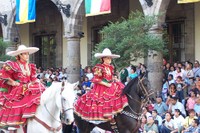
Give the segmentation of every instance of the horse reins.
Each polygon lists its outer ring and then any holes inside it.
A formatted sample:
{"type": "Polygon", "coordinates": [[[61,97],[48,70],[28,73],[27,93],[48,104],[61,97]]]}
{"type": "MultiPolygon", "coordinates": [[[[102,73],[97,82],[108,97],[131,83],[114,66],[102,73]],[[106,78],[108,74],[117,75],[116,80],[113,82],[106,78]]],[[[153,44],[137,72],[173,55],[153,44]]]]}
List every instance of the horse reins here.
{"type": "MultiPolygon", "coordinates": [[[[127,94],[126,94],[130,99],[135,101],[141,104],[140,110],[147,104],[149,97],[151,94],[151,92],[149,95],[149,93],[145,88],[142,82],[144,79],[143,77],[142,79],[138,79],[138,85],[139,87],[137,88],[141,88],[141,89],[144,94],[144,100],[141,101],[141,102],[133,98],[131,95],[127,94]]],[[[132,133],[135,133],[137,130],[140,124],[141,117],[141,113],[138,113],[134,111],[130,105],[128,105],[128,106],[132,113],[131,113],[127,111],[122,111],[121,114],[123,114],[136,120],[137,122],[136,126],[132,131],[132,133]]]]}
{"type": "Polygon", "coordinates": [[[57,132],[61,130],[62,126],[62,122],[61,125],[59,127],[55,128],[51,127],[41,120],[35,116],[33,119],[34,119],[39,123],[45,127],[47,129],[53,132],[57,132]]]}

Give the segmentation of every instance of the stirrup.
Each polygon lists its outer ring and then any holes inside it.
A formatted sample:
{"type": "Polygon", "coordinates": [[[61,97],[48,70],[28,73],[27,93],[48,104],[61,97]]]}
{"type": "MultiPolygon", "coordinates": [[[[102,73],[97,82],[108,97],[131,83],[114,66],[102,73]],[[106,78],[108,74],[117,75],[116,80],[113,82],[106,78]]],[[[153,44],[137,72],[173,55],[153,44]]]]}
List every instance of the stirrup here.
{"type": "Polygon", "coordinates": [[[113,119],[114,121],[111,120],[110,122],[111,126],[111,130],[112,129],[114,133],[119,133],[119,131],[117,127],[117,124],[114,118],[113,119]]]}

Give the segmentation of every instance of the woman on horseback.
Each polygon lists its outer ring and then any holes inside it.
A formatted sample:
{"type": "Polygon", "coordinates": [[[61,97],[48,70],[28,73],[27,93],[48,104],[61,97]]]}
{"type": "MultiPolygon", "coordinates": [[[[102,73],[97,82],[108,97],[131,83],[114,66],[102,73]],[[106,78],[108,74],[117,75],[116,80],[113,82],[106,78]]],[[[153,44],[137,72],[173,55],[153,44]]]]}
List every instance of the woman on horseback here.
{"type": "Polygon", "coordinates": [[[124,87],[124,86],[121,82],[117,81],[113,81],[114,68],[111,64],[112,57],[113,58],[118,58],[121,56],[113,54],[112,54],[110,50],[107,48],[105,48],[102,53],[96,53],[95,56],[96,58],[100,58],[102,62],[101,64],[97,64],[93,69],[94,75],[92,81],[94,85],[90,92],[89,92],[85,94],[81,97],[78,100],[75,105],[75,113],[83,119],[92,122],[96,124],[99,122],[104,122],[112,120],[113,116],[114,115],[122,111],[124,107],[128,105],[127,97],[124,95],[122,96],[121,94],[124,87]]]}
{"type": "Polygon", "coordinates": [[[18,49],[15,51],[11,51],[7,53],[7,55],[12,56],[16,58],[16,61],[8,61],[4,63],[3,67],[0,71],[0,103],[1,107],[0,112],[0,126],[3,127],[7,126],[10,127],[14,127],[14,129],[20,125],[25,123],[27,119],[28,118],[33,117],[36,111],[37,106],[40,104],[40,97],[45,88],[39,81],[36,77],[36,68],[35,64],[29,64],[28,59],[29,61],[29,55],[34,53],[38,51],[39,49],[35,47],[27,47],[24,45],[19,45],[18,49]]]}

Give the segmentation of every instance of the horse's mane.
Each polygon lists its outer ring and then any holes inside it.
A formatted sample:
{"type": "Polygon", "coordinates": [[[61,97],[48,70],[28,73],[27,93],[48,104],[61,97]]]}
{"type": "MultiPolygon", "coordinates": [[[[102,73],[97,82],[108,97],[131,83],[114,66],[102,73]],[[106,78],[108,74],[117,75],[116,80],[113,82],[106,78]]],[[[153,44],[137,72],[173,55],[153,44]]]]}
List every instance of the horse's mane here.
{"type": "Polygon", "coordinates": [[[41,104],[43,104],[50,100],[55,96],[56,92],[61,91],[61,89],[59,89],[59,85],[61,88],[61,82],[53,82],[51,86],[47,88],[46,89],[41,96],[41,104]]]}
{"type": "Polygon", "coordinates": [[[136,90],[137,87],[138,77],[135,78],[128,82],[128,83],[123,90],[122,95],[127,94],[129,93],[131,89],[136,90]]]}

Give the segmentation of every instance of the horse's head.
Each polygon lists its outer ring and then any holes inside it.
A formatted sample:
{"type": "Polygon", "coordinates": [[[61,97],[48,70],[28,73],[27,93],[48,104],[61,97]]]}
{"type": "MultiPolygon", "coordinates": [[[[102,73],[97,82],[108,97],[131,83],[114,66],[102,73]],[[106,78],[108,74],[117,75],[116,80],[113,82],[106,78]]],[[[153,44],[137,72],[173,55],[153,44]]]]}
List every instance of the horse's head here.
{"type": "Polygon", "coordinates": [[[137,94],[139,98],[144,99],[146,102],[150,96],[153,95],[154,92],[153,91],[150,87],[150,84],[147,78],[146,77],[138,78],[140,77],[136,78],[130,81],[124,89],[123,94],[127,94],[127,96],[131,98],[132,100],[134,96],[133,95],[137,94]]]}
{"type": "Polygon", "coordinates": [[[66,81],[64,82],[62,82],[62,89],[61,93],[62,99],[61,97],[62,109],[62,118],[64,123],[68,125],[69,125],[74,121],[73,108],[74,103],[76,96],[74,90],[78,85],[80,83],[78,82],[72,84],[66,81]]]}

